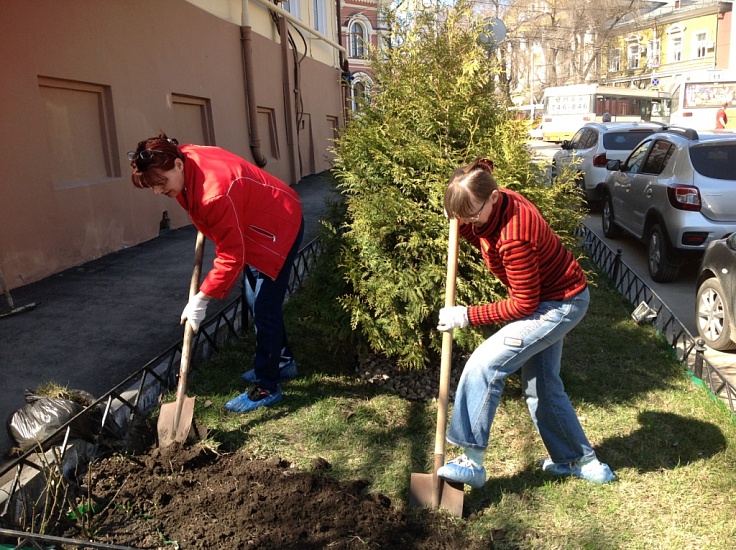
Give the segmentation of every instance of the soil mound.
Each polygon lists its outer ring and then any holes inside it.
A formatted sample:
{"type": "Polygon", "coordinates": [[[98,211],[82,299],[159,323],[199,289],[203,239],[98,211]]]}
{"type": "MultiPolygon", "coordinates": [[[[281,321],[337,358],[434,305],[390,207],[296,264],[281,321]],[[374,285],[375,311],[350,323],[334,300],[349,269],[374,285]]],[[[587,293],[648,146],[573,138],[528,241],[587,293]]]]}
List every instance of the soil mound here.
{"type": "Polygon", "coordinates": [[[176,548],[185,549],[344,549],[367,548],[394,549],[462,549],[490,548],[489,544],[471,540],[464,531],[464,522],[427,510],[406,510],[403,503],[392,503],[387,496],[370,494],[365,481],[339,482],[325,473],[331,466],[323,459],[316,457],[309,472],[295,470],[288,462],[275,458],[267,461],[253,460],[241,453],[221,454],[200,446],[183,446],[176,444],[164,449],[157,448],[132,456],[115,455],[93,462],[83,479],[80,494],[93,503],[97,512],[87,520],[86,537],[79,522],[69,522],[57,535],[143,549],[176,548]]]}

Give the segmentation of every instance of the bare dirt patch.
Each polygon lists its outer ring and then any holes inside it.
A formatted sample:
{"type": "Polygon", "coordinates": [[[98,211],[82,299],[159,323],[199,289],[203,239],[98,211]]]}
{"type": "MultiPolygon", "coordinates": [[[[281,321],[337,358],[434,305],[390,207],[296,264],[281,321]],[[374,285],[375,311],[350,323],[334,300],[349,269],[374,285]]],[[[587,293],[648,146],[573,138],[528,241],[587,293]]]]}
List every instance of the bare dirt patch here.
{"type": "Polygon", "coordinates": [[[70,520],[56,535],[144,549],[338,549],[372,548],[391,549],[462,549],[493,548],[488,543],[472,540],[465,532],[465,523],[428,510],[406,510],[403,503],[395,503],[382,494],[371,494],[365,481],[341,482],[329,476],[329,463],[317,457],[312,463],[312,471],[298,471],[281,459],[253,460],[241,453],[219,454],[200,446],[182,446],[175,444],[165,449],[155,448],[129,456],[115,455],[93,462],[82,481],[81,494],[92,494],[97,508],[105,507],[92,516],[86,538],[78,525],[70,520]]]}

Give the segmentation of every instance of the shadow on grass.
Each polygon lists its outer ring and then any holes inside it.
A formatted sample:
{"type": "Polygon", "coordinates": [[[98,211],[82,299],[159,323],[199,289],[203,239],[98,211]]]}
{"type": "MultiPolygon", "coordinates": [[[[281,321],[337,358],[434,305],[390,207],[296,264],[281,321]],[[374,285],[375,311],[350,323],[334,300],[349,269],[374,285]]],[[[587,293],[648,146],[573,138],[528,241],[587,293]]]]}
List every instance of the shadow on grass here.
{"type": "MultiPolygon", "coordinates": [[[[638,416],[640,428],[625,436],[606,439],[596,447],[596,453],[615,472],[620,469],[631,468],[640,473],[669,470],[707,459],[727,448],[727,441],[719,427],[707,422],[670,413],[643,410],[638,416]]],[[[560,483],[565,482],[565,478],[559,478],[543,473],[538,465],[533,464],[512,476],[504,478],[490,478],[484,487],[466,494],[465,514],[469,515],[500,502],[504,494],[521,492],[530,488],[541,487],[549,482],[560,483]]]]}
{"type": "Polygon", "coordinates": [[[640,427],[629,435],[607,439],[597,446],[596,451],[614,470],[620,468],[633,468],[640,472],[650,472],[671,469],[709,458],[722,451],[727,447],[727,441],[720,428],[708,422],[671,413],[654,411],[642,411],[637,417],[640,427]]]}

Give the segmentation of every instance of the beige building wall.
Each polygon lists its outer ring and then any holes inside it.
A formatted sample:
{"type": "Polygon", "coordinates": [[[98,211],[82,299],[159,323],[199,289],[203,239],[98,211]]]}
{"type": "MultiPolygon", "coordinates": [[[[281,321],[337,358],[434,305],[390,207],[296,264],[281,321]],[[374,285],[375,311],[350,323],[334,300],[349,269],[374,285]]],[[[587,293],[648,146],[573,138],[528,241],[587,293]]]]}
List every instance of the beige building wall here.
{"type": "MultiPolygon", "coordinates": [[[[260,2],[256,0],[186,0],[191,3],[227,21],[240,25],[250,25],[254,32],[278,43],[279,35],[277,28],[271,24],[270,10],[265,7],[264,2],[273,3],[273,0],[264,0],[260,2]]],[[[332,0],[289,0],[289,4],[295,7],[290,14],[298,14],[297,18],[306,26],[313,30],[324,26],[322,34],[337,42],[337,21],[335,13],[336,3],[332,0]],[[315,15],[314,6],[317,2],[322,15],[315,15]]],[[[326,64],[338,64],[338,51],[328,46],[313,33],[299,30],[305,41],[308,55],[314,59],[326,64]]],[[[283,8],[285,4],[277,1],[277,6],[283,8]]],[[[296,32],[296,28],[292,27],[292,31],[296,32]]]]}
{"type": "MultiPolygon", "coordinates": [[[[10,289],[157,236],[165,210],[174,229],[190,222],[177,202],[131,186],[126,151],[134,149],[138,141],[163,131],[182,142],[212,143],[232,151],[252,162],[245,91],[240,25],[216,16],[184,0],[124,0],[3,0],[0,27],[0,97],[3,113],[0,122],[0,266],[10,289]]],[[[292,113],[286,113],[284,95],[294,91],[294,53],[283,54],[274,25],[268,17],[265,28],[253,33],[254,88],[262,150],[268,162],[264,169],[291,184],[306,175],[330,168],[329,147],[337,129],[343,122],[343,106],[338,55],[322,42],[319,61],[306,56],[299,65],[299,84],[304,108],[299,113],[291,96],[292,113]],[[289,139],[287,120],[300,132],[289,139]]]]}

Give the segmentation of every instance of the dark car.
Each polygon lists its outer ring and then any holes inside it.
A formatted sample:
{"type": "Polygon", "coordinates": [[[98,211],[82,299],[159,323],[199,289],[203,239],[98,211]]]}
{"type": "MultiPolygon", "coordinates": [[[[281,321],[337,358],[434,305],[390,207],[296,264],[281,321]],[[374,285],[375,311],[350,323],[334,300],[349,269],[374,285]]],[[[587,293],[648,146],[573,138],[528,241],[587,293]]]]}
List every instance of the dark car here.
{"type": "Polygon", "coordinates": [[[707,248],[702,259],[697,279],[696,322],[699,335],[703,338],[708,346],[719,351],[726,351],[736,349],[736,328],[734,324],[734,312],[736,308],[736,232],[725,238],[714,241],[707,248]]]}

